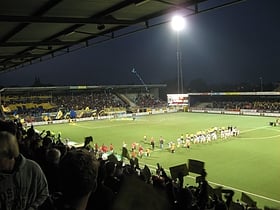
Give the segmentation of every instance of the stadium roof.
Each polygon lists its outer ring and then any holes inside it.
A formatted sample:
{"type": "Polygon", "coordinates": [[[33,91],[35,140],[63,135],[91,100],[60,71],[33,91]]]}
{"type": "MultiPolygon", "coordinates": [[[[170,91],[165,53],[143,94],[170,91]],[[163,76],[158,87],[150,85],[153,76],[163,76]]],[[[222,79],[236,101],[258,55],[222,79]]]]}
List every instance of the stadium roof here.
{"type": "Polygon", "coordinates": [[[103,86],[105,85],[97,86],[58,86],[38,87],[14,87],[4,88],[0,89],[0,96],[1,98],[1,93],[11,93],[16,94],[26,92],[24,93],[39,92],[51,92],[68,91],[66,92],[73,91],[92,91],[97,90],[95,91],[106,90],[118,90],[116,91],[129,90],[141,89],[145,92],[146,88],[150,90],[160,88],[165,88],[168,86],[165,84],[154,84],[152,85],[145,85],[147,86],[141,85],[111,85],[103,86]]]}
{"type": "MultiPolygon", "coordinates": [[[[155,18],[159,17],[182,8],[189,11],[190,15],[209,10],[210,9],[199,10],[199,5],[209,0],[97,0],[19,0],[13,0],[11,1],[0,1],[0,73],[8,71],[55,57],[82,48],[93,45],[157,25],[162,23],[154,23],[155,18]]],[[[229,4],[229,3],[213,7],[215,8],[229,4]]],[[[243,0],[233,0],[230,3],[238,1],[243,0]]]]}

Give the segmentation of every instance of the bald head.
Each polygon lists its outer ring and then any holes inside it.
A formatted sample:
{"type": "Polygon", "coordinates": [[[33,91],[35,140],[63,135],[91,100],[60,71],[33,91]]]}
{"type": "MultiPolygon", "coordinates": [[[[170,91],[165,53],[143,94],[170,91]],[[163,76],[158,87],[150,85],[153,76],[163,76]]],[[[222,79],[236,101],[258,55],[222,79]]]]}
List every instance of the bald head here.
{"type": "Polygon", "coordinates": [[[9,159],[15,158],[19,156],[19,148],[17,140],[15,135],[14,135],[10,133],[5,131],[1,131],[0,134],[0,159],[6,158],[9,159]]]}
{"type": "Polygon", "coordinates": [[[15,165],[15,160],[19,155],[19,149],[16,137],[12,134],[8,132],[4,131],[1,131],[0,134],[0,171],[7,172],[9,172],[13,170],[15,165]]]}

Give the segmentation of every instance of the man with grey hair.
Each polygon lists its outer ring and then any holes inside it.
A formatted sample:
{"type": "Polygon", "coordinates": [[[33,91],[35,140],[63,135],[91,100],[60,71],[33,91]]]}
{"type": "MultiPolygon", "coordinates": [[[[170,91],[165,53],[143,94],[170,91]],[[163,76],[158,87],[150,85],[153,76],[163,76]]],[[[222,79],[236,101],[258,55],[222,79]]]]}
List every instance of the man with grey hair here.
{"type": "Polygon", "coordinates": [[[48,196],[48,187],[47,182],[45,176],[40,167],[37,163],[31,160],[27,159],[19,152],[19,148],[17,140],[15,135],[6,131],[1,131],[0,134],[0,210],[34,210],[44,203],[48,196]]]}

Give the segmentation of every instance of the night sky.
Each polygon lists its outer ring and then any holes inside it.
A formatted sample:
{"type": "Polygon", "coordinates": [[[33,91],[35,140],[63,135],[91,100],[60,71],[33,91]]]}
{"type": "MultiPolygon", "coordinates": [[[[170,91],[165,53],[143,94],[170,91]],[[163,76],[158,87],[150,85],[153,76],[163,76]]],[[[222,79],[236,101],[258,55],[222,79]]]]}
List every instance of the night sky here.
{"type": "MultiPolygon", "coordinates": [[[[188,17],[187,21],[188,26],[185,30],[180,32],[180,37],[184,83],[188,84],[191,80],[201,79],[210,84],[234,84],[245,82],[258,84],[261,76],[263,83],[280,81],[280,0],[248,0],[237,4],[188,17]]],[[[35,77],[39,77],[42,83],[57,85],[96,85],[141,84],[136,75],[131,72],[134,67],[146,84],[158,84],[177,79],[176,46],[176,32],[172,30],[170,24],[165,24],[94,46],[93,46],[62,56],[0,75],[0,85],[5,86],[29,86],[33,84],[35,77]]]]}

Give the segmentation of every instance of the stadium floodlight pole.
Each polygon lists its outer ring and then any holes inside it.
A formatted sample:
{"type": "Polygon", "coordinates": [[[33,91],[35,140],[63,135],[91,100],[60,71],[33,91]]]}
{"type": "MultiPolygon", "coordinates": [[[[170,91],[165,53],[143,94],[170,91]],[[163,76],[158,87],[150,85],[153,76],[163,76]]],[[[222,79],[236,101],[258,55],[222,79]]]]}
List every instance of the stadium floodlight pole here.
{"type": "Polygon", "coordinates": [[[185,28],[185,19],[181,16],[176,15],[176,16],[173,17],[171,23],[172,28],[176,31],[177,45],[177,66],[177,88],[178,94],[183,94],[183,81],[182,64],[182,56],[180,46],[180,34],[179,32],[185,28]]]}

